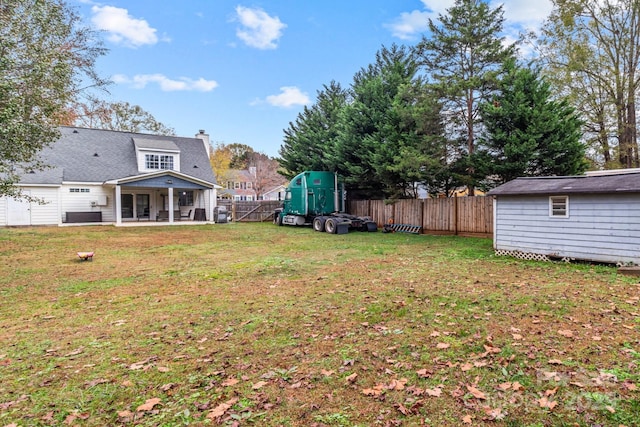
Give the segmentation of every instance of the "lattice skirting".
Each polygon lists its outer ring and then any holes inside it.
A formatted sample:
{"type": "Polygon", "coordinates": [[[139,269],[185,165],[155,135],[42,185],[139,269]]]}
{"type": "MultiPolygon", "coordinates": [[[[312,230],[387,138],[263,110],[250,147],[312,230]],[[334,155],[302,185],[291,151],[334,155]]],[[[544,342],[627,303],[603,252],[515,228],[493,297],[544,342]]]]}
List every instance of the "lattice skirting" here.
{"type": "Polygon", "coordinates": [[[498,256],[509,256],[514,257],[520,259],[538,261],[550,261],[552,260],[548,255],[532,253],[524,252],[516,250],[495,250],[495,254],[498,256]]]}

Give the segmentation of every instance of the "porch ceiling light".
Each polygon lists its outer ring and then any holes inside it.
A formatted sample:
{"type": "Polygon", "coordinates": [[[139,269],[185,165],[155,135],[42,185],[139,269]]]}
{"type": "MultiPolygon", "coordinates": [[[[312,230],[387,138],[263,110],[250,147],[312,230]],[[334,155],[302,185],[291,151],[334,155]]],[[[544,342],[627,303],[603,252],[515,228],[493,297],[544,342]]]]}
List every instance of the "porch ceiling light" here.
{"type": "Polygon", "coordinates": [[[167,179],[166,182],[167,184],[171,184],[174,182],[170,179],[167,179]]]}

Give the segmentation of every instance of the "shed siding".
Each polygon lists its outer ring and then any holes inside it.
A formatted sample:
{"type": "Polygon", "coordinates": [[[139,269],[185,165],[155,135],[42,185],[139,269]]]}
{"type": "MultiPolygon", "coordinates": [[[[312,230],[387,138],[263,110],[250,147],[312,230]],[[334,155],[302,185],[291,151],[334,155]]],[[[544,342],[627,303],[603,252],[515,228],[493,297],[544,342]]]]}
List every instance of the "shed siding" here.
{"type": "Polygon", "coordinates": [[[640,194],[628,194],[600,195],[573,194],[569,196],[569,218],[549,218],[549,196],[498,196],[496,203],[494,245],[497,250],[517,251],[586,260],[606,262],[627,262],[640,263],[640,194]]]}

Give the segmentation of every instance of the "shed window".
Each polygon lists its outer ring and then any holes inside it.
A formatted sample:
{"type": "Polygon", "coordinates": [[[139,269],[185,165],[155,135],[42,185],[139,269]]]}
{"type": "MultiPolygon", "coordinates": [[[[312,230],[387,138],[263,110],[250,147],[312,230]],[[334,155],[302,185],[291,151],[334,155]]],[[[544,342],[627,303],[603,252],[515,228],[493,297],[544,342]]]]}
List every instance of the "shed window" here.
{"type": "Polygon", "coordinates": [[[550,217],[569,218],[569,200],[568,196],[554,196],[549,198],[549,213],[550,217]]]}

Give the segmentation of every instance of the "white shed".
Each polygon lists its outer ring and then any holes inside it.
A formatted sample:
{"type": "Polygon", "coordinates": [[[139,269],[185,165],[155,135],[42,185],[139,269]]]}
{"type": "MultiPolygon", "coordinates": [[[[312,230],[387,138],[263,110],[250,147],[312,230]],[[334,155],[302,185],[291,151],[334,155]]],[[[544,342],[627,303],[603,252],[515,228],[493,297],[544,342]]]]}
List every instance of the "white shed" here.
{"type": "Polygon", "coordinates": [[[589,173],[581,176],[518,178],[494,189],[487,194],[494,197],[494,248],[499,255],[510,255],[528,259],[551,259],[578,260],[623,264],[640,264],[640,170],[633,169],[589,173]]]}

